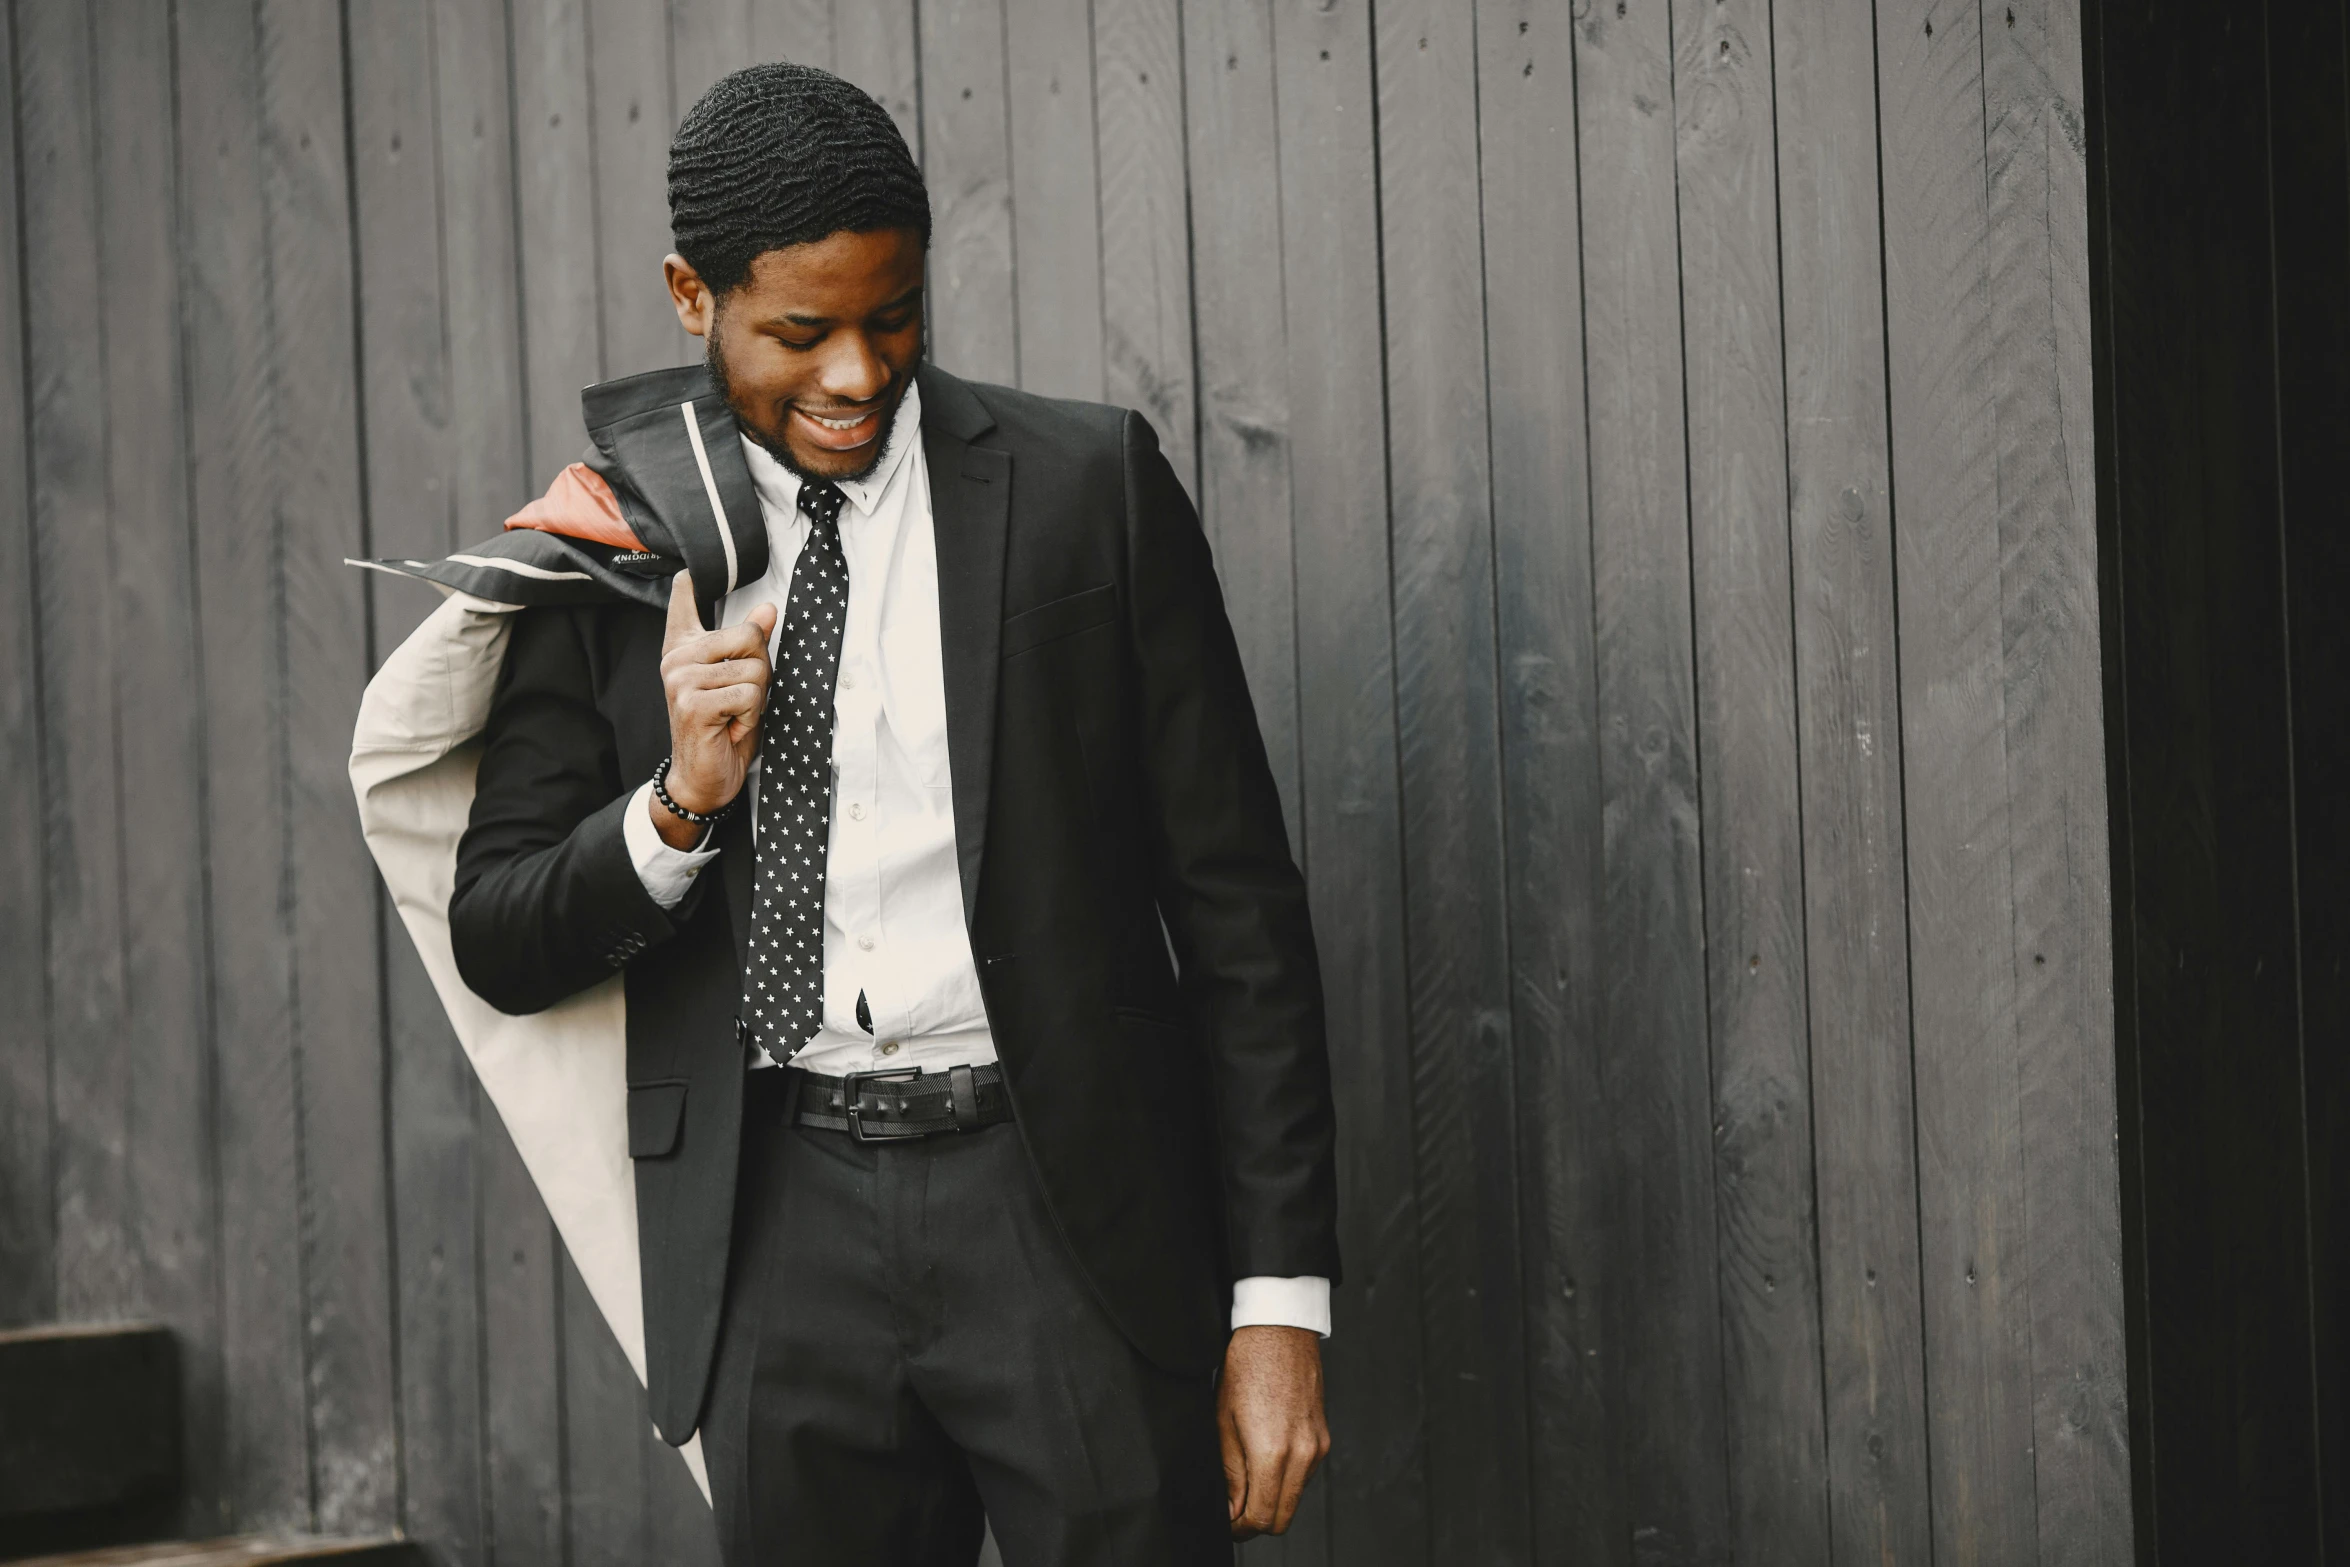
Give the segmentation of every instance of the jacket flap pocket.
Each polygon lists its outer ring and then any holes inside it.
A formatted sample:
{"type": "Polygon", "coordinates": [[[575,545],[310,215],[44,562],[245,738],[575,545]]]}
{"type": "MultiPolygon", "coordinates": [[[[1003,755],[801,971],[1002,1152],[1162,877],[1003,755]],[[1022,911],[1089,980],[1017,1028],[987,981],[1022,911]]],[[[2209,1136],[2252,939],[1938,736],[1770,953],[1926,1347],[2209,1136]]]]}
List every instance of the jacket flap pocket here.
{"type": "Polygon", "coordinates": [[[1003,625],[1000,654],[1004,659],[1047,642],[1056,640],[1112,621],[1116,615],[1116,596],[1113,586],[1105,584],[1052,601],[1008,618],[1003,625]]]}
{"type": "Polygon", "coordinates": [[[628,1154],[632,1159],[661,1158],[674,1153],[679,1141],[688,1086],[683,1080],[631,1085],[628,1092],[628,1154]]]}

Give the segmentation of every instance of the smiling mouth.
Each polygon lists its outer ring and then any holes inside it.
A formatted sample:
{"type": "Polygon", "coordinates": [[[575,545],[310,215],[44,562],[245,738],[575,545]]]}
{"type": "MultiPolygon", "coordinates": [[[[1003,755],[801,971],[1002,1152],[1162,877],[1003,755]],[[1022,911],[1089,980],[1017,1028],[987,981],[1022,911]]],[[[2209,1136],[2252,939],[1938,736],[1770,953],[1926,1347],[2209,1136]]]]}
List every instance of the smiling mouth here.
{"type": "Polygon", "coordinates": [[[862,412],[845,415],[825,415],[795,405],[790,412],[809,442],[823,450],[838,452],[853,451],[872,442],[880,432],[886,404],[862,412]]]}

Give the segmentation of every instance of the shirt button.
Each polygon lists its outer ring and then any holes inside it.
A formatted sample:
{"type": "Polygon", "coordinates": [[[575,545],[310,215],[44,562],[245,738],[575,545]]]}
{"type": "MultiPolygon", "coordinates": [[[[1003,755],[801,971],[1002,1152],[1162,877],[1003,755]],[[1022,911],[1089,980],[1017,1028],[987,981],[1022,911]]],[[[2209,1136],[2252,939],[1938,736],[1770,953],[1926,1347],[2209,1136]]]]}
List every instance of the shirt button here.
{"type": "Polygon", "coordinates": [[[856,683],[854,675],[846,670],[839,674],[838,684],[841,689],[853,689],[856,683]]]}
{"type": "Polygon", "coordinates": [[[868,936],[862,936],[857,939],[857,944],[860,950],[869,952],[875,949],[875,940],[868,936]]]}
{"type": "Polygon", "coordinates": [[[894,1056],[900,1048],[900,1043],[894,1040],[880,1044],[879,1053],[884,1056],[894,1056]]]}
{"type": "Polygon", "coordinates": [[[862,820],[866,814],[861,803],[852,803],[849,808],[849,814],[853,820],[862,820]]]}

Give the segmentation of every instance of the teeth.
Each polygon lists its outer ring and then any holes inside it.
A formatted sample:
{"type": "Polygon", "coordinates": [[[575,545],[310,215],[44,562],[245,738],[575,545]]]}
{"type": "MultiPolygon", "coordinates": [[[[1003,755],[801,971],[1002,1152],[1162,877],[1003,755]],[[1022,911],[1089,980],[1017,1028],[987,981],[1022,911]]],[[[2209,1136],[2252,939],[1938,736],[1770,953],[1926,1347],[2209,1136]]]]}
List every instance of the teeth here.
{"type": "Polygon", "coordinates": [[[808,413],[807,417],[826,427],[844,432],[853,429],[864,421],[870,415],[844,419],[834,419],[808,413]]]}

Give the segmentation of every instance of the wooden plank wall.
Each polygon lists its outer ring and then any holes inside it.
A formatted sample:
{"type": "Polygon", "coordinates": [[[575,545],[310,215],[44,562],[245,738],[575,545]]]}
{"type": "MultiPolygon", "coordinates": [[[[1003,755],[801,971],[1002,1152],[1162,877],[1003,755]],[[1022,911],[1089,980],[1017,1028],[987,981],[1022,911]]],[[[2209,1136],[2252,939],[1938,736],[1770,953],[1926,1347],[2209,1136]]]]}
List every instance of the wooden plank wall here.
{"type": "Polygon", "coordinates": [[[934,191],[933,353],[957,372],[1144,409],[1202,505],[1320,922],[1341,1108],[1346,1283],[1329,1352],[1336,1453],[1291,1536],[1244,1554],[1292,1563],[2121,1562],[2130,1558],[2078,35],[2072,0],[394,0],[12,0],[1,41],[0,754],[25,803],[0,825],[0,1320],[160,1315],[187,1343],[193,1526],[407,1527],[463,1565],[712,1561],[709,1529],[371,884],[340,767],[359,685],[431,601],[340,567],[345,554],[439,552],[484,532],[577,450],[579,385],[689,356],[659,288],[666,140],[699,91],[734,64],[781,55],[833,67],[877,93],[921,154],[934,191]]]}

